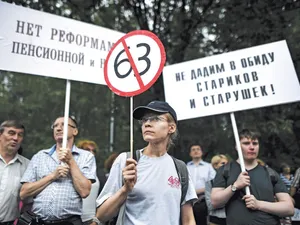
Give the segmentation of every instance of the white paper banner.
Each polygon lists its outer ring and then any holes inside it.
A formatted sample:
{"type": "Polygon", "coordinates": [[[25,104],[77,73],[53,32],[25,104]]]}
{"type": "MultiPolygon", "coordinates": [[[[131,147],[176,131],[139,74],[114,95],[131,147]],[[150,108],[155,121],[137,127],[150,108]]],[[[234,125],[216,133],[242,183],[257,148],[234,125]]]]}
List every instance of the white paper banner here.
{"type": "Polygon", "coordinates": [[[205,58],[168,66],[164,67],[163,76],[166,101],[176,110],[179,121],[180,120],[230,112],[298,101],[300,100],[300,88],[299,83],[286,42],[284,41],[277,42],[263,45],[205,58]]]}
{"type": "Polygon", "coordinates": [[[0,69],[11,71],[66,79],[86,82],[100,84],[105,84],[103,70],[105,60],[108,53],[113,44],[125,34],[97,26],[57,16],[8,3],[0,2],[0,69]]]}

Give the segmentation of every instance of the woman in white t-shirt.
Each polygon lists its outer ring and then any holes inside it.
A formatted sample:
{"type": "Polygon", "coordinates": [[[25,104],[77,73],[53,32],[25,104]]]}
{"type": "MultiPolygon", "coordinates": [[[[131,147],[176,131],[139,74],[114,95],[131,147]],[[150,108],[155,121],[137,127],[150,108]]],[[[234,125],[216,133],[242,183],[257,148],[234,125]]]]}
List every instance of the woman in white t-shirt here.
{"type": "Polygon", "coordinates": [[[154,101],[145,106],[141,106],[136,108],[133,113],[133,117],[139,120],[141,124],[143,139],[149,144],[144,148],[140,150],[140,157],[137,163],[134,159],[128,158],[126,153],[120,154],[113,164],[107,181],[102,191],[97,199],[97,218],[94,218],[95,224],[109,220],[118,214],[120,209],[124,209],[124,213],[120,222],[123,225],[151,225],[155,224],[174,225],[184,224],[185,225],[195,225],[192,207],[193,202],[198,198],[189,177],[188,188],[184,201],[181,203],[181,184],[173,159],[168,153],[168,149],[173,145],[174,139],[178,136],[176,111],[167,103],[160,101],[154,101]]]}

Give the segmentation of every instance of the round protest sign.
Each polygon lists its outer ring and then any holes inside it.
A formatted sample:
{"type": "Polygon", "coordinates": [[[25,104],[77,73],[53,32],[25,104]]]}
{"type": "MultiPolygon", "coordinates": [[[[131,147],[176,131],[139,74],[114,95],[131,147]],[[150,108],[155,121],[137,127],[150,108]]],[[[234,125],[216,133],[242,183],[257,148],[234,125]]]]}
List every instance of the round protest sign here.
{"type": "Polygon", "coordinates": [[[117,41],[111,49],[105,61],[104,70],[104,77],[108,86],[115,94],[128,97],[137,95],[147,90],[155,83],[162,71],[166,60],[166,56],[163,44],[161,42],[156,35],[149,31],[141,30],[137,30],[127,34],[117,41]]]}

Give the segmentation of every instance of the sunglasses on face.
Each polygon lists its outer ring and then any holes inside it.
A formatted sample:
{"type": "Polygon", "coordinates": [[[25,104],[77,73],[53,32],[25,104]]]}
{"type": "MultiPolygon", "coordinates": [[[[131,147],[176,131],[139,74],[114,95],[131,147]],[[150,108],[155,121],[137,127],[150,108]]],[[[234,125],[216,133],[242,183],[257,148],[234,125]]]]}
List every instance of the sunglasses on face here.
{"type": "Polygon", "coordinates": [[[166,119],[160,116],[156,115],[152,116],[148,116],[142,117],[139,121],[140,124],[142,125],[148,121],[151,122],[167,121],[166,120],[166,119]]]}

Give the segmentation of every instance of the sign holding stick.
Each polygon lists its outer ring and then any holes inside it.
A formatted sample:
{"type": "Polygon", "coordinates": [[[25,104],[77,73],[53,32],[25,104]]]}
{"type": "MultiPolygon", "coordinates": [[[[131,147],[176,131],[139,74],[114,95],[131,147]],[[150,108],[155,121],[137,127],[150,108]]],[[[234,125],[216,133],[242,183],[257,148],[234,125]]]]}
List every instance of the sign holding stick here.
{"type": "Polygon", "coordinates": [[[70,101],[71,87],[71,83],[68,79],[66,82],[65,105],[64,114],[64,121],[63,134],[63,138],[62,147],[65,149],[67,146],[67,137],[68,131],[69,109],[70,101]]]}
{"type": "MultiPolygon", "coordinates": [[[[238,154],[239,159],[240,163],[241,171],[244,172],[246,171],[244,160],[242,153],[242,151],[240,143],[239,136],[238,132],[235,118],[234,113],[230,113],[231,120],[234,133],[235,140],[238,154]]],[[[250,189],[247,185],[245,188],[245,190],[247,195],[250,195],[250,189]]]]}
{"type": "Polygon", "coordinates": [[[133,96],[140,94],[149,89],[153,85],[160,75],[163,69],[165,63],[166,57],[165,51],[163,45],[156,35],[149,31],[141,30],[137,30],[127,34],[117,41],[108,54],[104,67],[104,77],[108,86],[115,94],[126,97],[131,97],[130,102],[130,144],[131,158],[133,153],[133,123],[132,119],[133,103],[133,96]]]}

